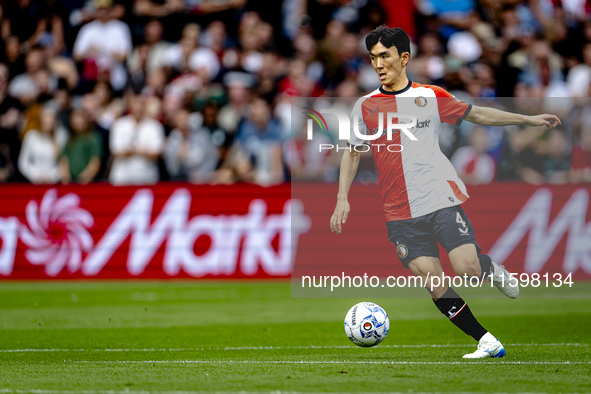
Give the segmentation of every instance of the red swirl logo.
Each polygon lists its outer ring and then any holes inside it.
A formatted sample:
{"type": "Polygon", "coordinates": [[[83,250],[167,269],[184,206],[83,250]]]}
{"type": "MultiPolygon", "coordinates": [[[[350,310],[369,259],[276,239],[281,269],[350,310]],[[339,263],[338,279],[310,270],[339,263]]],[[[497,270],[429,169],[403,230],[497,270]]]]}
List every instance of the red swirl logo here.
{"type": "Polygon", "coordinates": [[[36,200],[31,200],[26,207],[26,218],[28,227],[23,224],[20,229],[20,238],[28,246],[25,255],[29,262],[36,265],[45,265],[45,273],[50,276],[57,276],[66,266],[70,272],[75,272],[80,268],[83,252],[87,253],[92,249],[94,242],[88,231],[94,224],[94,218],[87,210],[80,208],[80,198],[71,192],[58,199],[56,188],[46,191],[39,205],[36,200]]]}

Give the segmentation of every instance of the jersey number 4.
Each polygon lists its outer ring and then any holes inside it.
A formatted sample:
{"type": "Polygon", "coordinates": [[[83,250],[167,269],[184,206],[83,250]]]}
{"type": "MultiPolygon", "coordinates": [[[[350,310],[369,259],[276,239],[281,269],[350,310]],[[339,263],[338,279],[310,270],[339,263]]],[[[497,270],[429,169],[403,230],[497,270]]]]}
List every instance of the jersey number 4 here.
{"type": "Polygon", "coordinates": [[[467,234],[468,230],[466,223],[462,218],[460,214],[460,212],[456,212],[456,222],[460,224],[465,228],[461,229],[457,229],[463,234],[467,234]]]}

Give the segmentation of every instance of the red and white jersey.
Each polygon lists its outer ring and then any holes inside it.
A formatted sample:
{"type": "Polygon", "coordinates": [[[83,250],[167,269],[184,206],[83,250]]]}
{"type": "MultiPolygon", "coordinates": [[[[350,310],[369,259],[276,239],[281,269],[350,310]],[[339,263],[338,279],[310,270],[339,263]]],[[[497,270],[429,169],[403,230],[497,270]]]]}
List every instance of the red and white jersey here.
{"type": "Polygon", "coordinates": [[[440,87],[410,82],[403,90],[388,92],[380,88],[358,100],[352,113],[362,114],[358,118],[359,131],[368,135],[375,134],[379,127],[379,114],[382,114],[383,134],[375,140],[367,141],[357,138],[353,132],[349,145],[370,145],[378,178],[379,191],[382,198],[387,221],[396,221],[419,217],[440,209],[458,205],[468,199],[466,188],[449,160],[442,152],[439,145],[439,130],[442,122],[459,126],[471,110],[471,104],[460,101],[440,87]],[[387,120],[385,115],[390,112],[400,114],[400,121],[394,118],[394,123],[409,123],[409,119],[403,118],[403,114],[416,116],[417,124],[408,130],[418,139],[414,142],[405,133],[395,130],[392,134],[392,139],[388,141],[386,131],[387,120]]]}

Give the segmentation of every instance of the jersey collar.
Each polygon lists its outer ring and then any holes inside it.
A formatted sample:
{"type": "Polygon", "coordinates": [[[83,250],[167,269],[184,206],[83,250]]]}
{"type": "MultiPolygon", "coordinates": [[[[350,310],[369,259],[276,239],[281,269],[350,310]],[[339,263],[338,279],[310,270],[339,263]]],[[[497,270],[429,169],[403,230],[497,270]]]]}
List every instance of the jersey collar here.
{"type": "Polygon", "coordinates": [[[382,85],[380,85],[379,89],[381,93],[388,95],[395,95],[400,94],[405,92],[411,87],[412,83],[412,82],[410,79],[406,87],[400,90],[394,91],[388,91],[384,90],[382,85]]]}

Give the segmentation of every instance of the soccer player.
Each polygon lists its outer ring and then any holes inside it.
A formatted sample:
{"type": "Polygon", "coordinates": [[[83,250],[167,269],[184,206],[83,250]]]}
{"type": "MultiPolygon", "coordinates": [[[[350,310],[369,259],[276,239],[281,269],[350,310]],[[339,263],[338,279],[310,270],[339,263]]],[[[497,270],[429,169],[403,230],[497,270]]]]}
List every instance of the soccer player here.
{"type": "Polygon", "coordinates": [[[372,63],[381,83],[380,87],[357,102],[353,112],[359,113],[358,126],[361,133],[376,135],[386,129],[387,121],[380,114],[391,112],[400,114],[398,125],[403,122],[403,113],[417,116],[417,124],[412,128],[390,132],[390,140],[385,132],[375,140],[367,141],[355,137],[348,141],[349,150],[345,150],[341,161],[339,187],[336,206],[330,222],[333,233],[340,233],[350,211],[347,195],[358,166],[361,151],[371,149],[378,178],[378,184],[387,220],[388,237],[396,247],[398,256],[403,266],[422,278],[438,309],[465,333],[479,342],[475,352],[464,355],[464,358],[505,357],[505,350],[501,343],[479,323],[460,296],[444,283],[438,286],[431,282],[433,277],[443,275],[439,257],[438,242],[446,249],[454,271],[459,276],[476,277],[480,279],[491,278],[494,285],[508,298],[517,298],[519,289],[506,270],[481,252],[475,238],[473,226],[460,205],[468,198],[466,188],[448,159],[441,152],[438,141],[438,130],[442,122],[458,126],[463,120],[482,125],[499,126],[517,124],[554,127],[561,122],[556,116],[548,114],[529,116],[507,112],[487,107],[479,107],[460,101],[440,87],[412,82],[407,78],[406,71],[410,56],[410,39],[402,29],[381,26],[371,32],[365,39],[372,63]]]}

